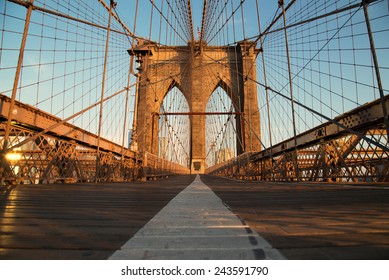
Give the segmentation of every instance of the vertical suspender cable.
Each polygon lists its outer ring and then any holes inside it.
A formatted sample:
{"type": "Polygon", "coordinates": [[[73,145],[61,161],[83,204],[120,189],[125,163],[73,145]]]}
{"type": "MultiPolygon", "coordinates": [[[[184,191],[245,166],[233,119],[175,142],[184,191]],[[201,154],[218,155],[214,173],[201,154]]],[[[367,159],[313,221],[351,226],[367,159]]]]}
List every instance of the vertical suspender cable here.
{"type": "MultiPolygon", "coordinates": [[[[130,148],[131,150],[136,152],[138,151],[138,147],[137,143],[138,139],[137,130],[137,126],[138,106],[138,99],[139,93],[138,95],[139,81],[139,75],[137,72],[136,75],[133,71],[133,63],[134,59],[132,55],[131,57],[130,66],[131,75],[132,74],[136,77],[134,105],[134,109],[133,124],[132,128],[133,128],[131,139],[131,144],[130,148]]],[[[134,21],[134,35],[136,31],[137,20],[138,10],[138,0],[136,0],[136,7],[134,21]]],[[[134,40],[134,36],[132,39],[131,46],[133,46],[134,40]]]]}
{"type": "Polygon", "coordinates": [[[294,144],[296,155],[296,160],[295,165],[296,171],[295,169],[296,174],[296,178],[298,178],[299,177],[298,172],[298,168],[297,155],[298,157],[297,150],[297,133],[296,129],[295,112],[294,106],[293,87],[292,80],[291,67],[290,56],[289,52],[288,39],[286,25],[286,13],[283,0],[279,0],[279,5],[280,5],[282,9],[284,28],[285,42],[287,61],[288,68],[289,82],[290,94],[291,100],[292,118],[293,126],[294,144]]]}
{"type": "MultiPolygon", "coordinates": [[[[21,67],[22,67],[25,48],[28,33],[32,10],[33,10],[33,4],[34,0],[30,0],[28,4],[28,9],[26,15],[26,20],[24,28],[23,35],[19,52],[18,62],[15,74],[14,81],[9,109],[8,113],[4,139],[3,146],[3,154],[7,150],[9,142],[10,129],[11,125],[13,110],[15,103],[17,89],[21,72],[21,67]]],[[[6,155],[2,155],[2,157],[4,156],[6,155]]],[[[0,159],[3,160],[3,158],[0,159]]]]}
{"type": "Polygon", "coordinates": [[[151,0],[152,5],[151,7],[150,18],[150,22],[149,37],[149,42],[148,40],[149,44],[151,39],[152,33],[152,25],[153,17],[154,7],[155,3],[154,5],[154,0],[151,0]]]}
{"type": "Polygon", "coordinates": [[[122,161],[124,160],[124,156],[125,150],[124,145],[125,147],[125,140],[127,125],[127,114],[128,106],[129,94],[130,78],[131,76],[130,69],[129,67],[128,76],[128,81],[127,85],[125,102],[124,115],[123,127],[122,144],[122,153],[121,158],[122,156],[122,161]]]}
{"type": "MultiPolygon", "coordinates": [[[[237,51],[237,47],[234,48],[235,60],[235,68],[237,83],[237,96],[238,102],[237,106],[238,108],[238,112],[240,113],[245,110],[242,108],[241,99],[241,93],[242,95],[240,82],[239,80],[240,72],[238,68],[238,62],[237,55],[238,55],[237,51]]],[[[246,148],[245,149],[246,144],[245,133],[244,128],[243,130],[245,123],[245,118],[243,114],[240,115],[241,127],[240,132],[242,140],[238,142],[241,143],[241,148],[243,153],[245,152],[246,148]]],[[[231,14],[233,25],[232,23],[234,43],[236,41],[235,18],[235,12],[233,2],[231,2],[231,10],[232,14],[231,14]]],[[[242,72],[241,75],[243,74],[242,72]]]]}
{"type": "Polygon", "coordinates": [[[378,62],[378,60],[375,47],[374,40],[370,23],[370,20],[368,12],[368,7],[369,1],[365,0],[362,1],[362,2],[368,34],[370,43],[370,47],[375,69],[376,77],[378,85],[380,96],[383,114],[388,140],[389,142],[389,123],[388,114],[385,102],[383,89],[378,62]]]}
{"type": "Polygon", "coordinates": [[[106,38],[105,53],[103,70],[102,85],[101,96],[99,112],[99,123],[98,132],[97,147],[96,168],[96,182],[98,182],[100,163],[100,150],[101,130],[102,124],[103,104],[105,87],[106,73],[107,68],[108,52],[109,42],[110,32],[112,13],[112,9],[115,4],[116,6],[116,3],[112,0],[110,2],[110,5],[107,32],[106,38]]]}
{"type": "MultiPolygon", "coordinates": [[[[259,40],[260,40],[261,50],[262,62],[264,77],[264,81],[266,97],[267,111],[268,125],[269,135],[269,139],[270,155],[271,161],[270,165],[271,171],[272,176],[274,176],[273,169],[273,157],[272,148],[273,150],[272,137],[271,122],[270,118],[271,116],[270,112],[269,95],[266,70],[265,60],[263,46],[263,40],[262,36],[260,34],[259,40]]],[[[256,0],[256,5],[258,20],[258,25],[259,35],[260,33],[261,34],[260,17],[260,13],[259,9],[258,0],[256,0]]]]}
{"type": "Polygon", "coordinates": [[[245,30],[244,14],[243,3],[245,1],[241,0],[241,4],[240,4],[242,20],[242,27],[243,35],[243,39],[244,41],[246,37],[245,30]]]}

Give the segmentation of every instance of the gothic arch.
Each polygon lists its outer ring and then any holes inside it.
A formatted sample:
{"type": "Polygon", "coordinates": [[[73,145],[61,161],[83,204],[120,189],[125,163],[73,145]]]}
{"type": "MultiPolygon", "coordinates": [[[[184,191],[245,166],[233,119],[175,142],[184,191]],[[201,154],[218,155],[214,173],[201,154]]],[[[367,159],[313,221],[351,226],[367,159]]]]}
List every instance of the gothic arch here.
{"type": "Polygon", "coordinates": [[[211,91],[206,99],[206,105],[205,105],[206,107],[212,95],[219,87],[222,88],[230,99],[234,107],[235,111],[236,112],[240,112],[240,105],[239,98],[238,94],[233,91],[231,85],[230,87],[230,83],[226,82],[224,79],[220,78],[219,78],[215,86],[214,86],[212,91],[211,91]]]}
{"type": "Polygon", "coordinates": [[[138,95],[139,103],[138,110],[137,126],[143,130],[138,134],[139,150],[153,153],[157,150],[155,138],[158,133],[158,123],[156,119],[165,96],[172,88],[177,87],[183,94],[189,105],[191,134],[190,143],[190,165],[193,173],[205,173],[205,112],[207,103],[214,89],[220,87],[229,95],[236,112],[242,115],[236,115],[237,122],[241,127],[237,135],[242,135],[242,149],[237,151],[238,154],[250,151],[257,151],[261,149],[259,138],[260,134],[260,118],[258,109],[249,105],[258,104],[257,85],[254,81],[256,77],[255,67],[252,66],[259,51],[251,41],[239,42],[239,47],[235,46],[223,47],[204,46],[200,52],[193,56],[192,51],[196,43],[184,46],[156,48],[151,52],[143,52],[144,45],[134,47],[131,53],[144,56],[144,70],[141,74],[138,95]],[[243,129],[247,126],[251,129],[243,129]],[[158,59],[163,57],[163,61],[158,59]]]}

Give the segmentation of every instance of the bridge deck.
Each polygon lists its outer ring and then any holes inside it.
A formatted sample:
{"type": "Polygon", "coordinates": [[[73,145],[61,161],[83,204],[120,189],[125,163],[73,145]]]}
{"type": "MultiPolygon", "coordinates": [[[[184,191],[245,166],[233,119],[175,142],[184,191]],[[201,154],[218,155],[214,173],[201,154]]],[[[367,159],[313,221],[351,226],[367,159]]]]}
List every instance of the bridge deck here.
{"type": "Polygon", "coordinates": [[[193,181],[194,176],[182,176],[166,179],[161,182],[157,181],[121,183],[93,184],[87,184],[36,186],[21,185],[15,188],[1,201],[0,238],[0,259],[106,259],[142,227],[164,206],[177,194],[193,181]]]}
{"type": "Polygon", "coordinates": [[[350,185],[310,183],[251,183],[235,181],[218,177],[207,176],[202,179],[225,203],[273,246],[281,252],[287,259],[389,259],[389,185],[350,185]]]}
{"type": "MultiPolygon", "coordinates": [[[[8,192],[3,192],[0,204],[0,259],[107,259],[141,229],[164,207],[179,193],[194,180],[194,176],[177,176],[160,181],[79,185],[19,186],[8,192]]],[[[374,186],[309,184],[265,183],[246,183],[210,176],[201,176],[201,180],[216,193],[229,208],[240,218],[288,259],[389,259],[389,185],[374,186]]]]}

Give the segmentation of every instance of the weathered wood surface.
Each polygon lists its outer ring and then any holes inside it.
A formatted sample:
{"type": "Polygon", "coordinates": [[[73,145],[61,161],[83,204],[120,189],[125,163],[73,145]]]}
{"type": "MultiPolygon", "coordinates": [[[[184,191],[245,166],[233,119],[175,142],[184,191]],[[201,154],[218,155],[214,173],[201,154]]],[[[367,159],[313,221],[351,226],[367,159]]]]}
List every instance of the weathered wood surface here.
{"type": "Polygon", "coordinates": [[[265,238],[273,247],[277,249],[288,259],[389,259],[389,184],[360,185],[356,184],[352,185],[317,183],[281,183],[259,182],[251,183],[211,176],[201,176],[202,181],[206,184],[242,219],[261,236],[265,238]]]}
{"type": "MultiPolygon", "coordinates": [[[[60,184],[44,186],[18,186],[7,191],[1,188],[0,216],[0,259],[106,259],[126,242],[182,190],[194,180],[194,176],[177,176],[158,181],[99,184],[60,184]]],[[[259,182],[251,183],[205,175],[200,179],[214,191],[233,212],[288,259],[389,259],[389,184],[364,185],[354,185],[307,183],[281,183],[259,182]]]]}
{"type": "Polygon", "coordinates": [[[193,181],[194,176],[177,176],[158,181],[119,183],[79,184],[32,185],[18,186],[7,192],[2,192],[0,208],[0,259],[106,259],[121,246],[169,202],[172,198],[193,181]]]}

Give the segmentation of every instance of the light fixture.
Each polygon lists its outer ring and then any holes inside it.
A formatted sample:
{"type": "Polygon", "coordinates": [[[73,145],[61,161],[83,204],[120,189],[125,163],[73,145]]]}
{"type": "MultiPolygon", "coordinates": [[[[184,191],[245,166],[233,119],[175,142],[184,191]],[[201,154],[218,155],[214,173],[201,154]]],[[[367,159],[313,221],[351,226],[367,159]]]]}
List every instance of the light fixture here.
{"type": "Polygon", "coordinates": [[[11,153],[6,154],[6,159],[10,161],[17,161],[21,159],[22,155],[18,153],[13,152],[11,153]]]}

